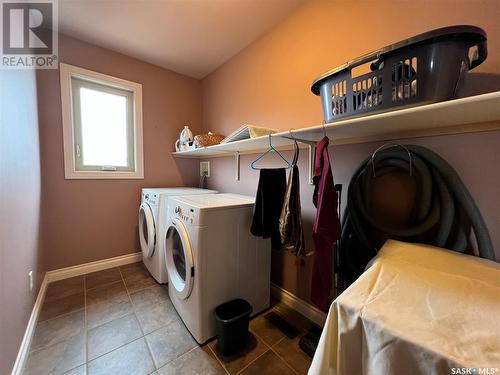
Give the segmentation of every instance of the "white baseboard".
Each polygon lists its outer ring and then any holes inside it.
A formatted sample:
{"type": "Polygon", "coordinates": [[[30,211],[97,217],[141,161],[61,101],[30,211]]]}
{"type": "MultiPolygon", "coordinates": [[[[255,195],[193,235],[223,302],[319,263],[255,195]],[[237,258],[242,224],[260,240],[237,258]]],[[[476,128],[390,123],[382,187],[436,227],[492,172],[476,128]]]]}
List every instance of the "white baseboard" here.
{"type": "Polygon", "coordinates": [[[47,288],[48,283],[48,279],[47,274],[45,274],[39,291],[29,320],[27,326],[15,363],[11,375],[21,375],[29,353],[29,349],[36,326],[38,318],[43,302],[47,288]]]}
{"type": "Polygon", "coordinates": [[[289,292],[275,284],[271,282],[271,294],[280,301],[284,303],[303,315],[315,323],[322,327],[323,327],[326,320],[326,314],[314,306],[306,302],[289,292]]]}
{"type": "Polygon", "coordinates": [[[130,254],[82,264],[50,271],[47,272],[48,283],[68,278],[102,270],[137,262],[142,260],[141,252],[136,252],[130,254]]]}
{"type": "Polygon", "coordinates": [[[31,343],[38,319],[39,314],[44,300],[46,291],[49,283],[60,280],[93,272],[128,264],[141,261],[143,256],[138,252],[83,264],[50,271],[46,272],[36,299],[18,354],[11,375],[21,375],[28,356],[31,343]]]}

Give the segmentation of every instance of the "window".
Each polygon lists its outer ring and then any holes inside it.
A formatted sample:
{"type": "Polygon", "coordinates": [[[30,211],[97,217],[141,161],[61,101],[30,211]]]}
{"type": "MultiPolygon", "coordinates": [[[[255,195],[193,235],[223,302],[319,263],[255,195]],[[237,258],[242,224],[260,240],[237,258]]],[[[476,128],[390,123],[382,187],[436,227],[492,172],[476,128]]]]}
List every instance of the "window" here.
{"type": "Polygon", "coordinates": [[[60,63],[61,83],[61,96],[63,116],[65,173],[66,179],[123,179],[132,178],[139,179],[143,178],[142,113],[142,86],[136,83],[120,79],[73,66],[60,63]]]}

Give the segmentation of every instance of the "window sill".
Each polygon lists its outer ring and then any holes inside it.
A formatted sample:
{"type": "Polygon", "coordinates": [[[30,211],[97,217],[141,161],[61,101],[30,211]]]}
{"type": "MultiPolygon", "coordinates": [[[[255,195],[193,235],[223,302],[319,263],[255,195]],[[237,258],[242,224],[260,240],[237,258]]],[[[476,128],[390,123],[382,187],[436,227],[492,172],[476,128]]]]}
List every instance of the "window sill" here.
{"type": "Polygon", "coordinates": [[[112,171],[113,172],[107,171],[65,171],[65,179],[101,179],[105,180],[128,179],[144,179],[144,175],[142,171],[140,172],[134,172],[112,171]]]}

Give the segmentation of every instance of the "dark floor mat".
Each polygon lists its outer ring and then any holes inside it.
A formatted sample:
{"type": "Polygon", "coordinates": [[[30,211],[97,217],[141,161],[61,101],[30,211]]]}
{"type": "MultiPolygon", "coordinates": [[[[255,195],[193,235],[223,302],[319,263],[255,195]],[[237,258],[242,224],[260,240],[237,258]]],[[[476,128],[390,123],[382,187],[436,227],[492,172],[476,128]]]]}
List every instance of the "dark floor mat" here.
{"type": "Polygon", "coordinates": [[[308,355],[312,358],[316,350],[322,331],[322,329],[318,326],[314,326],[309,330],[307,334],[302,337],[299,342],[299,347],[308,355]]]}
{"type": "Polygon", "coordinates": [[[299,330],[288,322],[282,317],[278,314],[272,311],[265,315],[265,318],[281,331],[284,334],[289,338],[292,339],[296,337],[300,332],[299,330]]]}

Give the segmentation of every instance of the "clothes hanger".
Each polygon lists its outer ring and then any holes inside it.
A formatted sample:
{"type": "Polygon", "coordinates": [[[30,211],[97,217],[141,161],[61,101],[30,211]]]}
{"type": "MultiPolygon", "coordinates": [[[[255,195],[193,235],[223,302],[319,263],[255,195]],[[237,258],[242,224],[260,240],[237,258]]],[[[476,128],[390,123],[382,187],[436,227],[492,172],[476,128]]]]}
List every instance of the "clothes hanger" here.
{"type": "Polygon", "coordinates": [[[256,163],[268,154],[273,152],[277,154],[286,164],[286,169],[288,169],[292,167],[292,165],[277,149],[276,150],[272,144],[271,134],[269,134],[269,148],[266,152],[261,155],[250,164],[251,168],[255,170],[258,170],[263,169],[256,166],[256,163]]]}
{"type": "Polygon", "coordinates": [[[294,143],[294,153],[293,160],[291,164],[291,166],[295,166],[297,163],[299,155],[299,149],[297,141],[292,132],[293,129],[290,129],[289,132],[291,138],[293,139],[294,143]]]}

